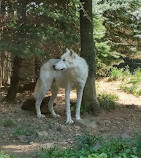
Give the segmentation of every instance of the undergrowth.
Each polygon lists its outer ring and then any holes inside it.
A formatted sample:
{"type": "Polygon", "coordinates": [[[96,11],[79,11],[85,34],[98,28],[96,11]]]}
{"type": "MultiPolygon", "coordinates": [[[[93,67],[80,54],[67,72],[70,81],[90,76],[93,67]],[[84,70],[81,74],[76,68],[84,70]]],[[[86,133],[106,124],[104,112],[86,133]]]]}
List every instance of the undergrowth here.
{"type": "MultiPolygon", "coordinates": [[[[85,135],[80,135],[75,137],[74,145],[69,148],[65,149],[64,149],[57,147],[52,148],[48,149],[41,149],[37,151],[36,152],[36,158],[140,158],[141,156],[141,135],[136,134],[135,136],[126,138],[118,137],[120,138],[109,137],[111,138],[106,138],[98,137],[94,135],[88,134],[83,134],[85,135]]],[[[19,158],[17,157],[12,156],[2,153],[4,152],[0,152],[0,158],[19,158]]]]}
{"type": "Polygon", "coordinates": [[[122,85],[120,87],[122,90],[128,93],[134,94],[137,95],[141,95],[141,68],[136,69],[133,73],[133,74],[130,73],[129,68],[129,67],[124,68],[126,69],[119,69],[114,67],[114,69],[113,67],[109,73],[109,79],[110,81],[115,80],[122,80],[122,85]]]}
{"type": "Polygon", "coordinates": [[[0,158],[19,158],[21,157],[11,156],[9,155],[4,153],[4,152],[1,151],[0,154],[0,158]]]}
{"type": "Polygon", "coordinates": [[[98,100],[102,109],[109,110],[116,108],[115,107],[115,101],[117,101],[119,99],[117,95],[113,94],[101,93],[103,94],[98,94],[98,100]]]}
{"type": "Polygon", "coordinates": [[[57,147],[46,150],[40,150],[37,155],[37,158],[140,158],[141,156],[141,136],[137,136],[129,139],[124,140],[121,138],[108,138],[110,139],[103,138],[99,138],[95,136],[88,134],[84,134],[86,135],[79,136],[75,139],[76,141],[77,146],[67,149],[61,149],[57,147]]]}
{"type": "Polygon", "coordinates": [[[11,119],[7,118],[7,119],[0,120],[0,126],[9,127],[16,125],[15,124],[11,119]]]}

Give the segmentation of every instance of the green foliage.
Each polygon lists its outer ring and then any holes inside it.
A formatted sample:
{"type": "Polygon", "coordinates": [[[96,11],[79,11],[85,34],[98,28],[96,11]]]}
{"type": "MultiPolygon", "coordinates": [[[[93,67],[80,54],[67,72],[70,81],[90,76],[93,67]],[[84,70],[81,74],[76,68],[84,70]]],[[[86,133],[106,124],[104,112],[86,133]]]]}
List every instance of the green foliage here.
{"type": "Polygon", "coordinates": [[[121,63],[122,61],[120,53],[118,53],[115,51],[111,51],[110,45],[109,47],[106,42],[99,42],[101,43],[96,42],[96,50],[97,48],[96,60],[97,74],[100,76],[107,76],[108,72],[113,65],[117,65],[121,63]]]}
{"type": "Polygon", "coordinates": [[[141,87],[140,89],[141,81],[141,68],[136,69],[133,73],[133,74],[130,73],[129,68],[130,67],[126,67],[125,71],[124,69],[119,69],[114,67],[114,69],[113,67],[109,73],[109,79],[110,81],[115,80],[122,80],[123,82],[123,84],[119,87],[124,91],[132,94],[141,95],[141,87]]]}
{"type": "Polygon", "coordinates": [[[3,126],[7,127],[15,125],[15,123],[10,119],[6,119],[5,121],[4,119],[3,126]]]}
{"type": "MultiPolygon", "coordinates": [[[[94,38],[96,49],[96,60],[97,74],[100,76],[106,76],[109,70],[113,65],[117,65],[122,61],[121,58],[121,54],[115,51],[112,51],[110,46],[109,46],[107,41],[103,41],[104,35],[105,37],[106,30],[103,24],[104,19],[103,18],[100,13],[95,12],[95,15],[93,20],[94,22],[94,38]]],[[[95,4],[96,7],[98,7],[98,4],[95,4]]]]}
{"type": "Polygon", "coordinates": [[[99,139],[99,137],[98,139],[95,135],[91,135],[88,133],[83,134],[85,135],[79,135],[75,137],[76,145],[78,148],[85,148],[93,145],[97,143],[99,139]]]}
{"type": "Polygon", "coordinates": [[[115,67],[113,67],[109,73],[109,79],[110,81],[115,80],[119,80],[122,79],[120,80],[128,79],[126,78],[131,76],[131,74],[128,66],[124,69],[119,69],[115,67]]]}
{"type": "MultiPolygon", "coordinates": [[[[79,139],[75,138],[77,146],[65,149],[61,149],[58,147],[47,149],[40,149],[40,151],[37,151],[36,156],[38,158],[140,158],[141,156],[141,136],[140,134],[136,134],[131,138],[127,138],[123,140],[122,138],[105,138],[97,137],[93,135],[88,134],[84,134],[84,135],[79,136],[79,139]]],[[[0,152],[0,158],[19,158],[17,157],[13,157],[2,152],[0,152]]]]}
{"type": "Polygon", "coordinates": [[[88,134],[87,136],[86,134],[79,137],[80,139],[79,138],[80,143],[76,138],[76,143],[78,143],[79,149],[74,147],[69,149],[52,148],[47,150],[42,150],[40,153],[39,151],[37,157],[40,158],[44,158],[48,157],[55,158],[139,158],[141,155],[141,137],[140,135],[136,135],[136,137],[124,140],[120,138],[109,138],[111,139],[105,138],[96,138],[95,136],[88,134]],[[79,147],[80,144],[84,144],[80,146],[79,147]]]}
{"type": "Polygon", "coordinates": [[[13,136],[16,137],[20,136],[21,135],[30,136],[34,136],[35,134],[34,130],[30,128],[25,128],[25,127],[21,125],[19,126],[18,126],[16,130],[13,132],[13,136]]]}
{"type": "Polygon", "coordinates": [[[123,69],[119,70],[118,68],[114,67],[113,67],[109,73],[109,79],[110,81],[120,79],[121,78],[123,73],[123,69]]]}
{"type": "Polygon", "coordinates": [[[119,99],[118,96],[111,94],[104,93],[102,94],[98,94],[98,100],[100,104],[100,106],[104,109],[109,110],[115,108],[115,101],[117,101],[119,99]]]}
{"type": "Polygon", "coordinates": [[[15,125],[15,124],[12,120],[8,118],[9,119],[1,120],[0,121],[0,126],[9,127],[15,125]]]}
{"type": "Polygon", "coordinates": [[[6,154],[5,154],[2,152],[0,152],[0,158],[10,158],[10,156],[6,154]]]}
{"type": "Polygon", "coordinates": [[[120,1],[122,0],[118,0],[112,1],[114,0],[106,1],[108,0],[100,2],[98,1],[93,1],[94,15],[94,37],[97,51],[96,54],[96,58],[97,74],[100,76],[107,76],[108,72],[113,65],[117,65],[121,63],[122,61],[122,57],[128,56],[128,57],[133,55],[134,56],[141,53],[140,48],[141,42],[140,38],[141,30],[140,26],[141,24],[141,10],[140,12],[141,5],[140,0],[132,0],[128,1],[126,0],[120,1]]]}
{"type": "Polygon", "coordinates": [[[11,156],[7,154],[3,153],[5,152],[0,152],[0,158],[21,158],[16,156],[11,156]]]}
{"type": "Polygon", "coordinates": [[[121,85],[120,87],[123,91],[133,94],[138,94],[136,93],[137,89],[137,86],[135,85],[128,86],[126,85],[121,85]]]}
{"type": "MultiPolygon", "coordinates": [[[[63,47],[72,47],[78,48],[80,44],[79,17],[79,10],[78,12],[79,1],[72,0],[63,2],[61,1],[32,1],[32,3],[28,0],[24,3],[22,3],[18,0],[7,2],[6,4],[4,1],[1,6],[1,12],[3,9],[1,20],[2,18],[2,25],[3,29],[1,33],[0,51],[7,51],[12,53],[23,57],[32,56],[36,56],[38,57],[48,55],[46,56],[52,55],[52,52],[56,49],[62,50],[63,47]],[[6,12],[6,8],[10,8],[6,12]],[[3,16],[8,12],[7,16],[3,16]],[[5,9],[2,7],[6,7],[5,9]],[[53,44],[53,48],[51,44],[53,44]]],[[[106,76],[109,70],[112,66],[120,63],[122,54],[133,52],[137,52],[136,50],[140,48],[140,34],[141,30],[139,26],[140,26],[140,5],[139,0],[132,0],[128,1],[124,0],[121,3],[121,0],[111,1],[101,1],[97,0],[93,2],[93,11],[94,33],[94,37],[96,48],[96,56],[97,74],[101,76],[106,76]]]]}
{"type": "Polygon", "coordinates": [[[130,83],[135,84],[139,84],[141,80],[141,68],[139,68],[135,70],[130,81],[130,83]]]}
{"type": "Polygon", "coordinates": [[[108,158],[106,153],[103,153],[99,154],[93,154],[88,156],[88,158],[108,158]]]}
{"type": "Polygon", "coordinates": [[[72,2],[66,1],[65,3],[59,2],[47,1],[49,2],[42,1],[36,2],[38,1],[29,1],[29,0],[22,4],[19,0],[17,1],[11,1],[7,3],[3,2],[0,7],[2,12],[2,27],[4,28],[1,33],[1,37],[0,50],[3,51],[8,51],[14,54],[21,56],[31,56],[42,55],[46,53],[46,48],[48,53],[47,47],[51,46],[47,43],[55,42],[61,44],[62,46],[65,45],[70,47],[74,44],[79,41],[79,29],[78,31],[79,24],[78,15],[76,15],[76,9],[72,2]],[[5,16],[5,12],[6,8],[11,8],[6,11],[8,16],[5,16]]]}
{"type": "Polygon", "coordinates": [[[110,139],[110,141],[104,141],[103,148],[101,148],[100,147],[99,152],[103,152],[108,154],[106,155],[110,158],[114,157],[123,158],[129,158],[136,157],[138,158],[138,154],[135,149],[136,149],[136,146],[132,145],[132,140],[127,140],[125,141],[119,138],[114,138],[110,139]]]}
{"type": "Polygon", "coordinates": [[[106,28],[105,40],[109,43],[112,49],[112,50],[116,50],[116,51],[129,56],[136,53],[140,53],[141,49],[140,50],[141,27],[140,29],[141,21],[141,10],[140,12],[141,5],[140,0],[128,0],[130,1],[124,0],[116,0],[114,1],[112,0],[107,2],[107,1],[103,4],[101,4],[105,6],[103,13],[104,21],[104,25],[106,28]]]}

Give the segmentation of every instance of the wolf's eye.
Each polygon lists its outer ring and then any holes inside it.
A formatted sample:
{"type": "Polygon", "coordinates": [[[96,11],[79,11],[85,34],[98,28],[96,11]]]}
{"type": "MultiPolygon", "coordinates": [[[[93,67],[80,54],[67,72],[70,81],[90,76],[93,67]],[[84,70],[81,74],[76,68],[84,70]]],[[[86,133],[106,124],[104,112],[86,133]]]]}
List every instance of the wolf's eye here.
{"type": "Polygon", "coordinates": [[[66,61],[64,58],[63,61],[66,61]]]}

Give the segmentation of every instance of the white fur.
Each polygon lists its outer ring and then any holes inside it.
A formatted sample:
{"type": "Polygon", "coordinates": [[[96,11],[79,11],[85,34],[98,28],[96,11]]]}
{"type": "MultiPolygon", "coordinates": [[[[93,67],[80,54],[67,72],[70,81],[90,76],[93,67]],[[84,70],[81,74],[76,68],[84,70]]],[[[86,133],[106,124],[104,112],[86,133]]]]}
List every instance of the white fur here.
{"type": "Polygon", "coordinates": [[[88,73],[88,66],[85,60],[77,55],[73,50],[66,49],[66,52],[61,56],[61,60],[59,59],[51,59],[42,66],[40,70],[40,76],[36,84],[35,91],[34,95],[36,100],[36,108],[37,116],[38,118],[43,117],[45,116],[41,114],[40,107],[41,103],[48,90],[50,89],[52,93],[52,95],[48,104],[49,110],[51,113],[53,117],[60,117],[54,111],[53,107],[53,103],[57,95],[58,89],[61,88],[65,88],[66,113],[67,117],[66,123],[73,123],[73,121],[71,117],[70,104],[70,92],[72,88],[76,88],[77,90],[77,101],[76,112],[75,116],[77,120],[81,119],[80,116],[80,109],[83,92],[84,87],[87,79],[88,73]]]}

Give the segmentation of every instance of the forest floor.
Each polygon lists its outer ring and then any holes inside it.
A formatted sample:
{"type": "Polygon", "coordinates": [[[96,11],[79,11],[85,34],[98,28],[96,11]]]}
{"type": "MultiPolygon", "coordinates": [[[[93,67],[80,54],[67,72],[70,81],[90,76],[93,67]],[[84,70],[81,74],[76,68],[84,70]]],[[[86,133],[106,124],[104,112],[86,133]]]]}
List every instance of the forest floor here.
{"type": "MultiPolygon", "coordinates": [[[[60,89],[60,92],[55,102],[56,102],[55,109],[56,113],[60,114],[62,116],[59,118],[52,118],[50,114],[46,114],[46,118],[37,119],[35,113],[28,111],[22,110],[21,107],[24,101],[32,97],[32,93],[26,92],[21,94],[17,94],[17,100],[12,104],[7,103],[1,101],[4,96],[5,96],[5,92],[3,91],[0,92],[1,99],[0,99],[0,151],[13,155],[28,158],[36,157],[36,153],[41,149],[44,149],[52,147],[57,146],[64,148],[70,147],[74,142],[76,136],[81,135],[85,133],[89,133],[98,136],[109,137],[107,136],[120,137],[129,137],[133,135],[137,132],[141,132],[141,96],[137,96],[130,94],[128,94],[120,90],[120,81],[115,81],[109,82],[107,78],[102,78],[97,81],[97,89],[98,93],[106,93],[118,95],[119,99],[116,103],[116,108],[109,111],[105,110],[101,110],[99,115],[95,116],[86,112],[81,115],[82,119],[82,122],[76,122],[70,126],[66,124],[64,91],[60,89]]],[[[72,91],[71,96],[71,101],[76,101],[76,95],[75,91],[72,91]]],[[[74,120],[74,107],[70,107],[72,108],[72,116],[74,120]]]]}

